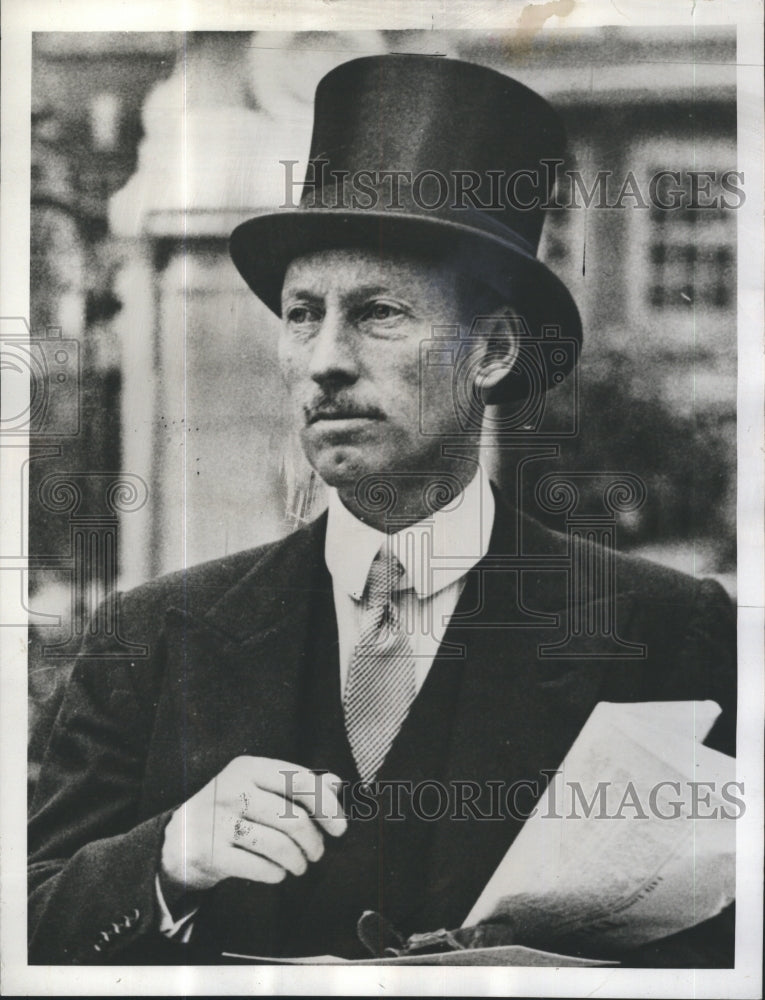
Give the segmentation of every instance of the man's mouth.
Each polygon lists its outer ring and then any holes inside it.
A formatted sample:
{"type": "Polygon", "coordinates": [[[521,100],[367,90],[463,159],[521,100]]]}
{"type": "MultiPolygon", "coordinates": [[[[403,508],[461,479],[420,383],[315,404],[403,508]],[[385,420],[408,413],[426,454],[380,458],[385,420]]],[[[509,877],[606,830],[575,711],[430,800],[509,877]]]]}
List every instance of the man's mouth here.
{"type": "Polygon", "coordinates": [[[323,408],[306,411],[306,424],[311,425],[321,421],[336,421],[362,419],[373,420],[378,420],[383,419],[383,415],[379,411],[372,409],[348,409],[323,408]]]}

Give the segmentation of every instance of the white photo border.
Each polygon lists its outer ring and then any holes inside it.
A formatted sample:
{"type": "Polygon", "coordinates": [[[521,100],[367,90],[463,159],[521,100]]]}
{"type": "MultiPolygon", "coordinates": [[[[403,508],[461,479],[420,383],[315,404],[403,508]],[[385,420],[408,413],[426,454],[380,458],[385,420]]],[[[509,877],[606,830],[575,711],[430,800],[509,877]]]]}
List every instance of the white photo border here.
{"type": "MultiPolygon", "coordinates": [[[[738,779],[745,782],[747,811],[738,824],[738,849],[736,966],[733,970],[631,969],[308,967],[43,967],[26,964],[26,628],[0,627],[3,654],[0,693],[2,810],[1,987],[5,995],[310,995],[463,995],[651,997],[755,997],[761,995],[763,850],[763,515],[764,503],[763,352],[763,146],[762,4],[756,0],[717,0],[653,3],[646,0],[589,0],[570,5],[571,14],[551,20],[572,29],[602,25],[735,25],[738,30],[738,169],[744,172],[747,199],[738,216],[738,582],[739,624],[738,779]]],[[[2,11],[2,194],[0,221],[0,316],[29,317],[31,43],[33,31],[93,31],[336,30],[470,27],[513,30],[523,12],[538,5],[540,31],[553,5],[512,0],[460,3],[351,0],[301,0],[285,5],[276,0],[181,0],[160,4],[152,0],[76,0],[5,0],[2,11]]],[[[0,569],[17,569],[26,550],[19,512],[25,500],[8,490],[3,497],[0,569]]],[[[3,483],[18,483],[28,452],[22,441],[0,449],[3,483]]],[[[18,606],[19,572],[0,572],[3,607],[18,606]]],[[[3,401],[12,413],[24,408],[23,394],[3,401]]]]}

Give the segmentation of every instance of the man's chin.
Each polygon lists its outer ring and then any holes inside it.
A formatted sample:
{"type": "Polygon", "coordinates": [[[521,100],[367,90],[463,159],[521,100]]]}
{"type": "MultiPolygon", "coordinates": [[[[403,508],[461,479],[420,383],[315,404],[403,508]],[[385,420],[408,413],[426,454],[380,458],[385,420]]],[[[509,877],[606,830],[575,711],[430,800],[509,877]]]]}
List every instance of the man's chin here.
{"type": "Polygon", "coordinates": [[[327,486],[336,488],[342,492],[355,489],[358,483],[373,470],[379,469],[380,466],[374,463],[369,456],[362,454],[360,449],[348,446],[335,446],[322,449],[316,453],[309,453],[307,457],[315,471],[327,486]]]}

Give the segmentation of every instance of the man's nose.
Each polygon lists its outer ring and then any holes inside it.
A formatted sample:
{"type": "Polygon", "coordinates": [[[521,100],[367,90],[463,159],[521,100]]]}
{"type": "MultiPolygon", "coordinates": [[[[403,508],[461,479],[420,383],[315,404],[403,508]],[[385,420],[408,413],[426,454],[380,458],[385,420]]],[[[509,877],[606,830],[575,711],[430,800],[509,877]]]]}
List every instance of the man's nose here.
{"type": "Polygon", "coordinates": [[[358,377],[356,346],[354,342],[355,331],[339,311],[327,310],[321,324],[321,328],[312,341],[313,348],[310,361],[310,376],[315,382],[323,387],[329,384],[347,385],[355,382],[358,377]]]}

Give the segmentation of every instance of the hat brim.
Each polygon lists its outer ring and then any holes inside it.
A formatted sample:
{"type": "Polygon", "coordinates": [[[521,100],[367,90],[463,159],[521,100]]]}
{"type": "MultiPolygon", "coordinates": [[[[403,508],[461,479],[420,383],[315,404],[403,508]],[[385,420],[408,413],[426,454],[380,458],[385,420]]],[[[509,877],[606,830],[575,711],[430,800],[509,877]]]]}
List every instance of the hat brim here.
{"type": "Polygon", "coordinates": [[[296,258],[323,250],[361,248],[384,254],[408,254],[439,258],[509,299],[528,330],[516,368],[494,391],[487,401],[493,403],[524,400],[561,382],[578,362],[583,332],[578,309],[566,286],[543,263],[510,240],[456,222],[400,212],[347,211],[324,209],[299,209],[265,213],[246,220],[232,231],[229,248],[232,260],[249,287],[277,317],[281,315],[281,292],[287,268],[296,258]],[[548,364],[548,354],[555,353],[558,361],[548,364]],[[549,350],[556,344],[561,350],[549,350]]]}

